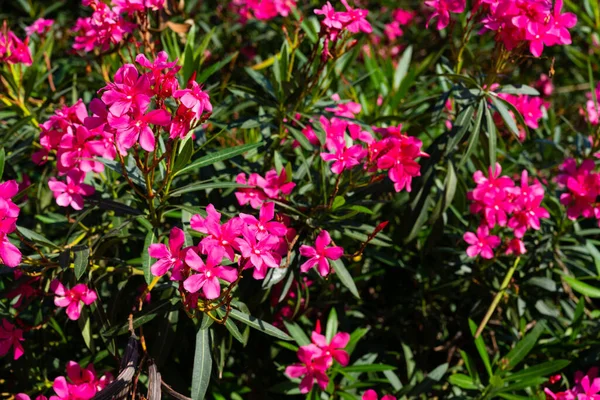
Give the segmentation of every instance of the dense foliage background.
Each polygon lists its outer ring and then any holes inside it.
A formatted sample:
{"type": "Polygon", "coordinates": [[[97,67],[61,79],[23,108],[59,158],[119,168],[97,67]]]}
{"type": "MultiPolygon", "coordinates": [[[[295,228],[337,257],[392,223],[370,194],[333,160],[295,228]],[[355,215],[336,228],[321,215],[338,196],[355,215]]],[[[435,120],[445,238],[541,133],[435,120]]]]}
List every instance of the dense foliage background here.
{"type": "MultiPolygon", "coordinates": [[[[595,1],[465,1],[453,0],[331,3],[336,12],[369,11],[355,28],[341,14],[342,28],[315,11],[326,5],[316,1],[96,1],[17,1],[2,5],[0,51],[0,181],[18,184],[17,192],[4,185],[0,194],[0,246],[16,245],[23,258],[14,265],[0,267],[0,354],[4,353],[0,384],[2,395],[54,396],[61,398],[144,397],[155,400],[161,396],[221,399],[279,399],[287,396],[328,399],[372,399],[370,389],[399,398],[560,398],[567,389],[591,399],[595,374],[575,375],[600,365],[599,327],[600,269],[597,154],[600,140],[596,83],[600,78],[600,5],[595,1]],[[221,253],[228,244],[205,244],[217,210],[222,222],[266,214],[274,202],[277,240],[266,247],[279,267],[262,271],[238,241],[263,240],[239,227],[231,259],[221,253]],[[207,265],[212,257],[235,277],[221,280],[220,298],[183,285],[193,263],[171,245],[167,256],[147,251],[181,228],[181,246],[192,246],[207,265]],[[319,349],[309,357],[328,379],[304,394],[287,367],[296,363],[315,330],[331,339],[338,331],[350,361],[321,361],[319,349]],[[106,93],[126,90],[113,85],[126,63],[153,84],[130,95],[151,91],[151,145],[124,136],[140,127],[143,99],[109,101],[106,93]],[[326,230],[342,252],[328,261],[332,272],[303,268],[309,250],[326,230]],[[549,27],[562,13],[573,13],[578,24],[565,28],[571,39],[558,43],[549,27]],[[336,169],[324,153],[358,160],[336,169]],[[514,222],[487,214],[496,200],[514,222]],[[175,267],[166,275],[153,272],[158,258],[175,267]],[[488,239],[493,236],[489,253],[466,249],[488,239]],[[47,26],[24,32],[38,17],[54,20],[47,26]],[[487,180],[488,170],[506,177],[502,184],[487,180]],[[20,209],[14,230],[10,226],[14,203],[20,209]],[[168,55],[163,65],[152,64],[162,50],[168,55]],[[556,19],[534,20],[546,9],[556,19]],[[81,375],[74,363],[95,368],[81,375]],[[495,20],[501,12],[523,16],[495,20]],[[380,161],[377,150],[395,159],[380,161]],[[193,93],[195,109],[184,100],[193,93]],[[56,186],[68,178],[75,186],[56,186]],[[486,225],[491,233],[473,234],[486,225]]],[[[0,253],[0,261],[9,265],[7,253],[0,253]]]]}

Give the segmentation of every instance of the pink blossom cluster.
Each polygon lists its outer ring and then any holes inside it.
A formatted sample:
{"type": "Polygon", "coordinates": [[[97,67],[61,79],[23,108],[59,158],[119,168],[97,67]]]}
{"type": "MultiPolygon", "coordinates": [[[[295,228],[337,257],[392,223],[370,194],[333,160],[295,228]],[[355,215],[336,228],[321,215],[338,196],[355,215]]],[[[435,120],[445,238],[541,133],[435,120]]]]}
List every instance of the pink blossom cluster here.
{"type": "Polygon", "coordinates": [[[301,272],[305,273],[315,267],[321,276],[329,276],[330,268],[329,260],[335,261],[342,257],[344,250],[342,247],[336,246],[329,246],[332,240],[328,231],[322,230],[317,237],[315,243],[315,247],[304,245],[302,245],[299,250],[301,255],[309,259],[301,265],[301,272]]]}
{"type": "Polygon", "coordinates": [[[595,162],[590,159],[584,160],[579,166],[575,159],[569,157],[560,167],[560,172],[557,177],[557,181],[560,187],[567,191],[560,196],[560,202],[567,207],[567,217],[573,221],[580,217],[589,218],[596,218],[600,225],[600,203],[596,200],[600,194],[600,174],[596,171],[595,162]]]}
{"type": "Polygon", "coordinates": [[[135,62],[141,66],[141,72],[134,64],[126,64],[119,68],[115,74],[113,82],[108,82],[106,86],[100,89],[101,98],[92,100],[90,108],[94,116],[86,120],[86,126],[91,129],[99,129],[114,140],[118,152],[124,156],[130,148],[139,145],[144,150],[150,152],[154,151],[157,139],[162,131],[169,133],[169,139],[184,138],[195,125],[207,118],[212,110],[208,94],[204,92],[195,80],[190,80],[186,88],[181,89],[176,75],[180,68],[175,61],[169,63],[167,52],[161,51],[152,62],[142,54],[137,55],[135,62]],[[174,113],[167,107],[167,103],[176,104],[174,113]]]}
{"type": "Polygon", "coordinates": [[[31,25],[24,29],[29,37],[35,33],[41,36],[47,33],[51,28],[55,20],[42,18],[38,18],[38,19],[34,21],[31,25]]]}
{"type": "Polygon", "coordinates": [[[53,280],[49,289],[55,294],[54,302],[57,307],[66,308],[66,313],[69,319],[74,320],[78,320],[84,305],[90,305],[96,301],[97,297],[96,292],[90,289],[84,284],[76,284],[72,289],[65,288],[63,284],[57,280],[53,280]]]}
{"type": "Polygon", "coordinates": [[[238,174],[236,178],[236,183],[248,186],[237,189],[235,195],[240,205],[250,204],[251,208],[259,209],[268,199],[277,200],[284,200],[286,196],[290,194],[296,185],[294,182],[289,181],[286,170],[282,169],[279,175],[275,169],[274,169],[267,172],[264,178],[256,173],[250,173],[248,177],[243,173],[238,174]]]}
{"type": "MultiPolygon", "coordinates": [[[[73,47],[76,50],[80,50],[86,52],[91,52],[96,48],[101,51],[105,51],[109,50],[111,44],[115,45],[123,41],[126,34],[131,33],[135,30],[136,24],[128,21],[120,15],[120,12],[116,6],[112,8],[107,4],[101,1],[92,0],[91,2],[84,0],[84,4],[92,7],[94,11],[90,17],[78,18],[75,25],[72,29],[76,35],[73,47]]],[[[135,1],[127,1],[132,3],[135,1]]]]}
{"type": "MultiPolygon", "coordinates": [[[[374,131],[380,135],[382,139],[377,139],[369,132],[365,130],[359,125],[348,120],[335,117],[329,119],[323,116],[320,119],[320,124],[326,135],[325,146],[326,151],[320,153],[321,158],[327,162],[332,162],[331,169],[333,173],[338,174],[362,164],[364,170],[372,174],[378,171],[386,171],[397,192],[405,189],[410,192],[412,179],[420,174],[420,166],[416,160],[421,157],[428,157],[422,150],[422,143],[419,139],[405,135],[401,130],[402,126],[382,128],[374,128],[374,131]]],[[[304,129],[304,133],[312,144],[320,143],[312,129],[304,129]]]]}
{"type": "Polygon", "coordinates": [[[586,109],[580,108],[579,113],[592,125],[596,125],[600,124],[600,108],[597,103],[600,101],[600,84],[599,82],[595,90],[595,95],[596,101],[594,101],[594,96],[592,93],[588,93],[585,108],[586,109]]]}
{"type": "Polygon", "coordinates": [[[98,158],[114,159],[115,155],[114,147],[112,138],[100,129],[88,129],[84,123],[89,116],[84,103],[80,100],[72,106],[65,106],[58,110],[45,122],[41,124],[40,143],[41,149],[33,154],[32,158],[35,163],[42,164],[49,160],[50,154],[56,154],[56,165],[59,175],[64,176],[64,182],[51,177],[48,184],[58,205],[62,207],[70,206],[77,210],[82,210],[84,203],[84,197],[92,195],[95,191],[93,186],[84,183],[87,173],[104,171],[104,166],[98,158]]]}
{"type": "MultiPolygon", "coordinates": [[[[365,391],[362,396],[362,400],[377,400],[379,399],[377,394],[375,390],[371,389],[370,389],[366,391],[365,391]]],[[[396,400],[396,397],[388,394],[389,395],[385,395],[380,399],[383,400],[396,400]]]]}
{"type": "Polygon", "coordinates": [[[20,250],[13,244],[9,240],[8,235],[12,233],[16,230],[16,223],[20,210],[18,206],[11,200],[19,192],[19,186],[16,181],[13,180],[0,183],[0,264],[13,268],[20,264],[22,257],[20,250]]]}
{"type": "Polygon", "coordinates": [[[324,37],[324,44],[322,58],[325,60],[331,56],[330,49],[330,44],[335,44],[344,32],[357,33],[361,32],[368,33],[372,33],[372,26],[366,18],[368,14],[368,10],[351,7],[346,0],[340,0],[346,9],[346,11],[336,11],[329,1],[320,9],[315,9],[314,13],[324,18],[321,22],[321,30],[320,34],[324,37]]]}
{"type": "Polygon", "coordinates": [[[288,253],[287,236],[295,235],[295,231],[284,224],[282,218],[275,215],[274,203],[268,202],[262,205],[258,218],[248,214],[241,213],[225,222],[221,222],[222,215],[210,203],[207,208],[207,216],[195,215],[190,219],[190,228],[205,235],[197,246],[184,247],[185,237],[184,232],[178,228],[172,228],[168,246],[154,243],[148,250],[151,257],[159,259],[151,267],[152,275],[161,276],[171,271],[171,280],[182,281],[184,289],[191,293],[197,293],[202,290],[203,297],[210,300],[220,297],[221,291],[219,278],[230,283],[236,280],[240,271],[252,268],[255,280],[264,279],[269,268],[279,268],[282,257],[288,253]],[[230,266],[236,261],[238,266],[230,266]]]}
{"type": "Polygon", "coordinates": [[[2,28],[0,31],[0,63],[17,64],[21,63],[28,66],[32,64],[32,57],[28,45],[29,38],[27,38],[23,41],[16,36],[7,26],[6,21],[4,21],[2,28]]]}
{"type": "MultiPolygon", "coordinates": [[[[577,371],[574,378],[574,386],[566,391],[558,392],[554,392],[548,388],[545,388],[544,391],[548,400],[595,400],[600,399],[600,379],[598,376],[598,367],[593,367],[585,374],[581,371],[577,371]]],[[[553,383],[558,380],[550,378],[550,382],[553,383]]]]}
{"type": "Polygon", "coordinates": [[[2,319],[2,323],[0,326],[0,357],[6,356],[9,352],[12,347],[13,351],[13,356],[14,360],[19,359],[24,353],[24,349],[21,342],[24,341],[23,336],[23,330],[17,328],[11,323],[7,319],[2,319]]]}
{"type": "Polygon", "coordinates": [[[415,16],[415,12],[399,8],[392,11],[392,21],[384,25],[384,33],[389,41],[393,42],[400,37],[404,35],[402,27],[410,24],[414,20],[415,16]]]}
{"type": "MultiPolygon", "coordinates": [[[[99,376],[95,370],[93,364],[89,364],[87,367],[83,368],[75,361],[68,361],[66,368],[67,376],[58,376],[54,381],[52,385],[55,395],[50,396],[49,400],[88,400],[92,398],[114,380],[114,377],[109,373],[99,376]]],[[[24,393],[20,393],[15,396],[15,400],[30,400],[30,396],[24,393]]],[[[45,395],[39,395],[34,400],[48,400],[45,395]]]]}
{"type": "Polygon", "coordinates": [[[536,179],[531,183],[526,170],[522,171],[519,187],[510,177],[501,175],[502,171],[500,164],[496,163],[495,168],[490,167],[487,178],[481,170],[474,173],[473,178],[477,186],[466,195],[472,203],[469,210],[473,213],[481,216],[480,225],[476,233],[466,232],[463,237],[468,244],[467,253],[468,257],[475,257],[479,255],[483,258],[491,259],[495,256],[494,251],[501,243],[500,236],[491,235],[490,231],[498,228],[508,228],[511,232],[507,239],[505,254],[524,254],[526,249],[522,239],[529,229],[540,230],[540,219],[549,218],[549,212],[541,206],[545,191],[540,182],[536,179]]]}
{"type": "Polygon", "coordinates": [[[321,389],[325,389],[330,381],[326,371],[333,365],[334,360],[344,367],[349,363],[349,355],[344,349],[347,345],[350,339],[350,334],[343,332],[339,332],[332,337],[331,341],[327,341],[326,337],[320,333],[320,324],[317,322],[317,326],[311,335],[311,343],[307,345],[302,346],[298,349],[297,356],[300,362],[287,367],[285,373],[290,379],[302,378],[299,386],[301,393],[305,394],[311,391],[315,381],[321,389]]]}
{"type": "Polygon", "coordinates": [[[240,22],[244,24],[249,20],[255,19],[260,20],[269,20],[278,17],[278,16],[287,17],[292,10],[296,8],[296,0],[233,0],[229,5],[230,9],[239,16],[240,22]]]}
{"type": "Polygon", "coordinates": [[[549,0],[479,0],[480,7],[484,7],[484,16],[481,21],[484,27],[484,31],[496,31],[496,40],[502,43],[506,49],[510,51],[522,46],[528,46],[531,53],[536,57],[540,57],[545,46],[566,45],[571,44],[571,36],[569,30],[577,24],[577,17],[572,13],[562,13],[563,0],[557,0],[553,2],[549,0]]]}

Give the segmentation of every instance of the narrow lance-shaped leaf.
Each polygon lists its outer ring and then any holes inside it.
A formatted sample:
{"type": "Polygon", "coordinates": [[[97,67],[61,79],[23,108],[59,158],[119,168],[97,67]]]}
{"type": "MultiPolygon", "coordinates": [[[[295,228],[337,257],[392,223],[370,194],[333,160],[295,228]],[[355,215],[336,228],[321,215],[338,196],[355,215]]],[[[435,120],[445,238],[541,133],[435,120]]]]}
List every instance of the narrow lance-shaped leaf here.
{"type": "Polygon", "coordinates": [[[199,329],[196,336],[196,344],[193,369],[192,374],[192,385],[191,398],[194,400],[202,400],[205,398],[210,381],[211,372],[212,370],[212,358],[210,344],[210,329],[199,329]]]}

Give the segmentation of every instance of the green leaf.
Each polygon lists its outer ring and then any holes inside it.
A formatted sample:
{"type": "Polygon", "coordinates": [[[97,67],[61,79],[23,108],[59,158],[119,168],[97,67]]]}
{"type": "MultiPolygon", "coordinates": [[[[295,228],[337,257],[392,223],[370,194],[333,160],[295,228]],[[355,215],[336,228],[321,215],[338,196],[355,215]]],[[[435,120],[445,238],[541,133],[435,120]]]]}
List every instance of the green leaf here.
{"type": "Polygon", "coordinates": [[[289,341],[294,340],[289,335],[277,328],[272,325],[252,316],[237,310],[232,309],[229,314],[230,318],[233,318],[248,325],[253,328],[262,332],[266,334],[283,340],[289,341]]]}
{"type": "Polygon", "coordinates": [[[483,98],[478,106],[477,113],[475,119],[475,124],[471,132],[468,143],[467,148],[460,161],[458,165],[460,169],[467,161],[475,148],[476,143],[477,143],[481,133],[480,132],[483,115],[484,111],[488,112],[487,111],[487,104],[483,98]]]}
{"type": "Polygon", "coordinates": [[[341,196],[336,196],[332,204],[332,210],[335,210],[341,207],[345,204],[346,200],[341,196]]]}
{"type": "Polygon", "coordinates": [[[477,385],[473,382],[472,378],[466,375],[457,373],[450,376],[448,379],[451,384],[459,387],[465,389],[472,389],[470,390],[478,389],[478,385],[477,385]]]}
{"type": "Polygon", "coordinates": [[[92,336],[90,319],[86,306],[81,311],[80,317],[78,320],[78,324],[82,334],[82,336],[87,347],[89,349],[94,352],[93,340],[92,336]]]}
{"type": "Polygon", "coordinates": [[[148,250],[150,245],[154,243],[155,237],[153,230],[152,230],[147,233],[145,238],[144,245],[142,251],[141,257],[142,261],[142,269],[144,273],[144,278],[148,286],[152,282],[153,278],[150,267],[151,267],[153,261],[149,254],[148,250]]]}
{"type": "Polygon", "coordinates": [[[179,153],[176,158],[173,170],[173,174],[174,173],[185,167],[189,162],[193,154],[193,140],[190,138],[183,143],[183,147],[180,149],[179,153]]]}
{"type": "Polygon", "coordinates": [[[332,307],[328,317],[326,329],[326,338],[328,343],[331,342],[332,338],[334,337],[338,330],[338,318],[337,313],[335,307],[332,307]]]}
{"type": "Polygon", "coordinates": [[[545,329],[545,324],[543,320],[537,322],[536,326],[520,341],[516,345],[505,357],[505,359],[507,362],[505,369],[512,369],[522,361],[530,352],[533,348],[537,342],[539,338],[545,329]]]}
{"type": "MultiPolygon", "coordinates": [[[[224,324],[228,331],[230,332],[233,337],[245,346],[247,342],[244,338],[244,337],[241,333],[238,328],[233,321],[229,318],[227,318],[224,324]]],[[[216,310],[220,318],[224,318],[226,314],[225,311],[220,308],[216,310]]]]}
{"type": "Polygon", "coordinates": [[[400,87],[402,82],[406,76],[409,69],[412,56],[412,46],[408,46],[405,50],[398,64],[394,73],[393,79],[393,83],[392,87],[394,91],[398,91],[400,87]]]}
{"type": "Polygon", "coordinates": [[[505,377],[505,381],[522,380],[527,379],[535,377],[544,377],[561,370],[570,364],[570,361],[566,360],[555,360],[546,362],[530,367],[528,367],[520,371],[505,377]]]}
{"type": "Polygon", "coordinates": [[[508,109],[504,102],[506,101],[495,96],[491,96],[492,101],[495,107],[504,121],[506,125],[513,134],[518,140],[519,136],[519,131],[515,119],[510,114],[508,109]]]}
{"type": "Polygon", "coordinates": [[[354,372],[379,372],[389,370],[393,370],[397,368],[391,365],[381,364],[364,364],[362,365],[353,365],[342,368],[344,369],[342,370],[349,373],[354,372]]]}
{"type": "Polygon", "coordinates": [[[195,33],[196,29],[195,25],[192,25],[187,35],[186,39],[186,43],[184,51],[183,64],[182,70],[184,82],[187,83],[195,69],[194,50],[193,48],[195,40],[195,33]]]}
{"type": "Polygon", "coordinates": [[[196,337],[196,344],[192,376],[192,381],[191,398],[194,400],[204,400],[210,381],[212,366],[212,360],[210,344],[210,329],[198,329],[196,337]]]}
{"type": "Polygon", "coordinates": [[[495,169],[496,160],[497,136],[497,129],[490,109],[486,106],[485,110],[486,114],[486,130],[488,134],[488,147],[490,166],[495,169]]]}
{"type": "Polygon", "coordinates": [[[523,85],[519,84],[520,85],[506,85],[502,86],[499,92],[509,94],[522,95],[539,96],[540,94],[536,89],[527,85],[523,85]]]}
{"type": "Polygon", "coordinates": [[[226,65],[235,57],[237,57],[238,52],[230,54],[218,62],[203,70],[196,78],[197,82],[202,83],[204,82],[211,76],[216,72],[222,69],[226,65]]]}
{"type": "Polygon", "coordinates": [[[20,234],[27,239],[32,242],[46,246],[55,249],[59,249],[59,246],[58,246],[43,236],[35,232],[23,227],[18,226],[17,229],[20,234]]]}
{"type": "Polygon", "coordinates": [[[475,110],[474,106],[468,106],[461,111],[454,124],[454,129],[456,132],[449,142],[445,152],[446,155],[456,150],[457,146],[461,141],[464,136],[468,130],[470,126],[471,121],[474,114],[475,110]]]}
{"type": "MultiPolygon", "coordinates": [[[[474,342],[478,352],[487,372],[490,377],[493,375],[490,361],[482,335],[473,341],[474,342]]],[[[473,336],[477,330],[477,326],[473,320],[469,319],[469,326],[473,336]]]]}
{"type": "Polygon", "coordinates": [[[255,143],[242,145],[224,149],[213,153],[208,154],[192,162],[192,163],[178,171],[175,175],[176,175],[207,166],[211,165],[217,162],[226,160],[234,157],[248,151],[259,147],[263,145],[263,141],[258,143],[255,143]]]}
{"type": "Polygon", "coordinates": [[[346,268],[341,258],[336,260],[332,260],[332,266],[335,272],[337,277],[339,278],[341,282],[355,297],[360,299],[360,294],[359,296],[358,290],[354,281],[352,277],[346,268]]]}
{"type": "Polygon", "coordinates": [[[565,282],[573,289],[579,293],[592,298],[600,298],[600,288],[595,287],[576,279],[576,278],[565,275],[561,276],[565,282]]]}
{"type": "Polygon", "coordinates": [[[85,273],[89,263],[90,250],[87,245],[79,250],[74,251],[74,269],[76,280],[79,280],[83,275],[85,273]]]}
{"type": "Polygon", "coordinates": [[[170,193],[170,197],[178,197],[186,193],[210,189],[238,188],[248,186],[233,182],[211,182],[205,183],[201,182],[197,182],[189,185],[185,186],[170,193]]]}
{"type": "Polygon", "coordinates": [[[3,172],[4,172],[5,162],[6,156],[4,148],[0,148],[0,180],[2,180],[3,172]]]}
{"type": "Polygon", "coordinates": [[[586,247],[595,264],[597,275],[600,276],[600,252],[590,240],[586,240],[586,247]]]}
{"type": "Polygon", "coordinates": [[[304,331],[297,323],[284,321],[284,324],[288,332],[294,340],[299,346],[303,346],[311,343],[310,338],[306,335],[304,331]]]}

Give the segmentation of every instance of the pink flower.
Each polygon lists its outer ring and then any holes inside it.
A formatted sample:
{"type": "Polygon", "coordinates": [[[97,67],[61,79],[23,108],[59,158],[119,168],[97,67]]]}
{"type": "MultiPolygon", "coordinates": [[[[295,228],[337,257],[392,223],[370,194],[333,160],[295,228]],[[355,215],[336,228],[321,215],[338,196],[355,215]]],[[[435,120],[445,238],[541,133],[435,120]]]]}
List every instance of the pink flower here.
{"type": "Polygon", "coordinates": [[[0,63],[16,64],[21,63],[30,66],[32,63],[32,58],[29,50],[28,43],[29,38],[26,38],[24,42],[19,39],[12,31],[8,30],[5,21],[0,34],[0,63]]]}
{"type": "Polygon", "coordinates": [[[494,248],[498,247],[501,242],[500,237],[489,235],[489,230],[487,226],[483,225],[477,229],[477,234],[470,232],[466,232],[463,237],[466,242],[471,245],[467,249],[467,255],[470,257],[475,257],[478,255],[485,259],[492,259],[494,256],[494,248]]]}
{"type": "Polygon", "coordinates": [[[314,12],[316,14],[325,16],[325,19],[320,22],[327,27],[337,29],[341,29],[344,23],[348,22],[349,17],[346,13],[340,12],[335,11],[335,10],[329,1],[320,9],[315,9],[314,12]]]}
{"type": "Polygon", "coordinates": [[[115,44],[123,41],[125,33],[131,33],[136,28],[136,24],[129,22],[122,18],[116,11],[111,9],[108,5],[102,2],[94,2],[95,9],[91,17],[85,18],[79,18],[72,30],[76,33],[75,42],[72,47],[76,50],[82,50],[86,52],[90,52],[97,48],[102,51],[107,51],[110,47],[111,43],[115,44]]]}
{"type": "Polygon", "coordinates": [[[322,159],[327,162],[334,161],[330,169],[336,174],[340,174],[347,169],[351,169],[355,166],[360,164],[360,160],[365,157],[367,152],[363,149],[361,145],[355,145],[347,147],[345,143],[341,141],[329,142],[327,146],[330,152],[331,153],[319,153],[322,159]]]}
{"type": "Polygon", "coordinates": [[[562,8],[564,3],[563,0],[555,0],[554,5],[553,14],[553,18],[550,20],[553,21],[553,25],[551,29],[551,33],[556,37],[556,42],[559,44],[566,45],[571,44],[571,36],[568,30],[573,27],[577,24],[577,17],[575,14],[568,12],[561,15],[562,8]]]}
{"type": "Polygon", "coordinates": [[[368,14],[368,10],[360,9],[355,9],[349,6],[346,0],[340,0],[347,10],[344,14],[348,20],[346,27],[350,32],[355,33],[361,32],[368,33],[372,33],[372,28],[370,24],[366,19],[368,14]]]}
{"type": "Polygon", "coordinates": [[[134,116],[122,115],[119,117],[113,117],[110,113],[108,116],[108,122],[111,127],[117,130],[116,139],[119,151],[123,155],[127,155],[127,150],[134,146],[139,141],[140,146],[146,151],[151,152],[155,150],[155,135],[149,124],[166,127],[170,124],[170,113],[163,109],[156,109],[144,114],[140,110],[132,115],[134,116]]]}
{"type": "Polygon", "coordinates": [[[281,256],[275,252],[279,243],[279,238],[271,235],[264,236],[260,236],[254,231],[247,226],[242,226],[242,238],[237,238],[235,241],[245,261],[241,261],[245,269],[254,267],[253,275],[254,279],[262,279],[266,276],[267,268],[279,268],[281,261],[281,256]]]}
{"type": "Polygon", "coordinates": [[[66,308],[67,317],[72,320],[77,320],[79,317],[83,307],[83,304],[90,305],[98,298],[96,292],[90,289],[84,284],[77,284],[70,290],[65,288],[59,280],[53,280],[51,286],[51,290],[55,293],[55,298],[54,302],[57,307],[66,308]]]}
{"type": "Polygon", "coordinates": [[[36,33],[39,35],[43,35],[49,31],[55,20],[49,19],[39,18],[33,22],[30,26],[25,28],[27,35],[30,36],[36,33]]]}
{"type": "Polygon", "coordinates": [[[238,188],[235,195],[240,205],[250,204],[252,208],[258,209],[268,197],[261,188],[265,187],[267,183],[265,179],[256,173],[251,173],[247,179],[245,173],[239,173],[236,178],[236,183],[244,185],[253,186],[248,188],[238,188]]]}
{"type": "Polygon", "coordinates": [[[326,247],[332,242],[330,235],[326,230],[322,230],[317,237],[315,243],[315,247],[304,245],[301,246],[299,250],[301,255],[310,259],[301,265],[301,271],[305,273],[310,269],[316,266],[320,275],[325,276],[329,275],[330,269],[329,260],[336,260],[342,257],[344,251],[343,247],[335,246],[326,247]]]}
{"type": "Polygon", "coordinates": [[[173,97],[179,98],[183,105],[195,113],[195,118],[199,120],[201,119],[204,112],[208,113],[212,112],[212,106],[208,94],[202,90],[196,81],[192,80],[188,83],[188,89],[178,90],[173,93],[173,97]]]}
{"type": "Polygon", "coordinates": [[[110,113],[116,117],[120,117],[128,112],[135,106],[140,112],[144,112],[148,108],[151,93],[150,88],[150,82],[145,74],[141,75],[133,64],[125,64],[117,70],[114,79],[114,83],[110,82],[99,92],[103,92],[101,98],[104,103],[109,106],[110,113]]]}
{"type": "MultiPolygon", "coordinates": [[[[370,390],[365,391],[362,396],[362,400],[378,400],[378,396],[376,392],[372,389],[368,389],[370,390]]],[[[380,399],[383,400],[396,400],[396,397],[395,397],[391,395],[385,395],[380,399]]]]}
{"type": "Polygon", "coordinates": [[[349,355],[344,349],[347,345],[350,339],[350,335],[348,333],[342,332],[337,333],[328,344],[325,336],[314,330],[311,335],[312,343],[319,347],[322,352],[322,357],[326,359],[326,364],[328,367],[332,365],[334,359],[343,366],[347,365],[349,361],[349,355]]]}
{"type": "Polygon", "coordinates": [[[545,388],[544,391],[548,399],[561,400],[600,400],[600,378],[597,377],[598,373],[598,367],[592,367],[585,376],[582,371],[577,371],[575,375],[575,385],[567,391],[554,393],[549,388],[545,388]]]}
{"type": "Polygon", "coordinates": [[[82,210],[84,203],[83,196],[91,196],[95,191],[94,187],[83,183],[85,176],[83,172],[76,170],[72,170],[67,173],[66,183],[58,181],[54,178],[50,178],[48,184],[51,191],[52,191],[58,205],[62,207],[66,207],[70,205],[74,210],[82,210]]]}
{"type": "Polygon", "coordinates": [[[259,219],[251,215],[240,213],[239,217],[243,222],[247,224],[250,229],[255,231],[257,235],[257,238],[262,238],[269,235],[278,236],[276,237],[286,236],[287,228],[282,222],[272,221],[274,217],[274,208],[275,204],[271,202],[267,202],[260,208],[259,219]]]}
{"type": "Polygon", "coordinates": [[[237,249],[236,241],[241,232],[242,221],[238,218],[233,218],[223,224],[220,224],[221,214],[217,212],[213,205],[209,204],[206,209],[207,213],[207,217],[205,218],[199,215],[195,215],[191,218],[190,223],[191,228],[202,233],[209,235],[201,241],[199,247],[204,254],[209,254],[215,251],[225,254],[233,262],[235,258],[234,250],[237,249]]]}
{"type": "Polygon", "coordinates": [[[508,242],[507,249],[505,253],[506,255],[510,255],[514,254],[518,256],[526,253],[526,248],[522,240],[518,238],[513,238],[508,242]]]}
{"type": "Polygon", "coordinates": [[[91,171],[99,173],[104,171],[104,166],[100,161],[96,160],[96,156],[100,156],[104,154],[104,145],[103,141],[99,139],[97,133],[89,130],[85,127],[81,125],[74,126],[67,128],[67,133],[63,136],[58,147],[58,151],[57,156],[58,160],[57,165],[59,172],[65,173],[73,169],[79,169],[84,172],[89,172],[91,171]]]}
{"type": "Polygon", "coordinates": [[[175,227],[171,229],[168,248],[165,244],[151,244],[148,249],[150,257],[158,259],[151,267],[151,273],[155,276],[163,276],[171,269],[178,273],[181,268],[183,263],[184,254],[181,250],[185,240],[184,232],[180,229],[175,227]]]}
{"type": "Polygon", "coordinates": [[[265,193],[269,198],[274,199],[283,199],[285,195],[289,195],[296,185],[296,184],[292,182],[288,182],[287,172],[284,167],[278,175],[275,169],[268,171],[265,175],[265,183],[262,187],[265,193]]]}
{"type": "Polygon", "coordinates": [[[22,259],[22,255],[20,251],[16,246],[11,243],[6,235],[6,233],[0,232],[0,264],[13,268],[19,265],[22,259]]]}
{"type": "Polygon", "coordinates": [[[98,378],[95,370],[93,364],[90,364],[83,370],[76,361],[68,361],[66,369],[68,377],[60,376],[54,379],[53,388],[56,394],[50,397],[50,400],[88,400],[94,397],[96,393],[108,385],[114,379],[110,373],[105,373],[102,377],[98,378]]]}
{"type": "Polygon", "coordinates": [[[291,365],[286,368],[285,373],[291,379],[303,377],[300,383],[300,391],[304,394],[310,392],[314,384],[315,380],[321,389],[325,389],[329,383],[329,379],[326,373],[328,367],[325,358],[322,357],[322,350],[317,346],[313,344],[300,347],[297,354],[300,363],[291,365]]]}
{"type": "Polygon", "coordinates": [[[420,176],[420,166],[416,159],[422,157],[428,157],[428,155],[421,150],[423,144],[419,139],[401,134],[398,126],[398,132],[382,140],[375,148],[380,147],[381,151],[377,152],[376,159],[377,168],[387,170],[389,178],[394,184],[395,191],[398,192],[405,188],[409,193],[412,189],[411,184],[414,177],[420,176]]]}
{"type": "Polygon", "coordinates": [[[24,350],[21,342],[24,341],[23,336],[23,331],[17,328],[11,323],[7,319],[2,319],[2,326],[0,326],[0,357],[6,356],[12,347],[14,360],[18,359],[24,354],[24,350]]]}
{"type": "Polygon", "coordinates": [[[434,9],[434,11],[429,17],[427,21],[427,28],[433,18],[438,17],[438,20],[436,28],[439,30],[445,29],[448,25],[450,21],[450,12],[455,13],[462,13],[465,8],[465,0],[427,0],[424,4],[434,9]]]}
{"type": "Polygon", "coordinates": [[[200,257],[193,249],[189,249],[186,254],[185,261],[190,268],[198,273],[190,275],[183,283],[184,288],[191,293],[195,293],[202,289],[205,297],[210,300],[220,297],[220,285],[219,278],[224,280],[230,283],[235,281],[238,276],[237,270],[232,267],[224,266],[220,265],[222,258],[222,253],[213,251],[208,255],[206,265],[200,257]]]}
{"type": "Polygon", "coordinates": [[[530,186],[528,182],[528,172],[523,170],[521,180],[521,187],[509,189],[515,197],[515,201],[516,209],[508,223],[508,226],[513,229],[517,238],[522,238],[529,227],[535,230],[540,230],[540,218],[549,218],[549,214],[547,210],[540,205],[544,197],[544,188],[538,181],[530,186]]]}

